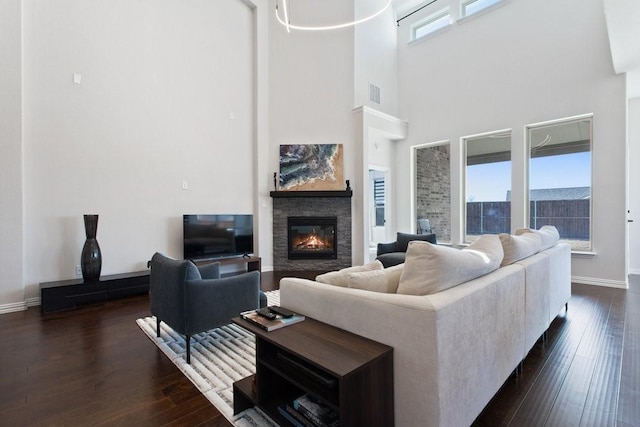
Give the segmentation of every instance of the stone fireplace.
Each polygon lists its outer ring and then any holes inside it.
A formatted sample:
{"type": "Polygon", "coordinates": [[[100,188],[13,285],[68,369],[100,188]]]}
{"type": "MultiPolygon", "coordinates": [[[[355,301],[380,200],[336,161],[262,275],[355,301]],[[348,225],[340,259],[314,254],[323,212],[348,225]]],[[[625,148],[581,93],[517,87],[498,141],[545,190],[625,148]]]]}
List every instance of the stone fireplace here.
{"type": "Polygon", "coordinates": [[[313,270],[322,271],[334,270],[350,266],[352,262],[352,244],[351,191],[275,191],[270,193],[273,198],[273,256],[274,270],[279,271],[313,270]]]}

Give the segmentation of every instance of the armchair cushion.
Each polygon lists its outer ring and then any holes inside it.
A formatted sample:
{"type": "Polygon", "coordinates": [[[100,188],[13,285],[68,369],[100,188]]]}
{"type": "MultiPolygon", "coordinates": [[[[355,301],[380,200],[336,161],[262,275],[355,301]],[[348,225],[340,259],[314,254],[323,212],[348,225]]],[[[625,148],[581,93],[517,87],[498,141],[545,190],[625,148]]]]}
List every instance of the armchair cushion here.
{"type": "Polygon", "coordinates": [[[188,261],[187,265],[186,266],[186,279],[189,280],[197,280],[202,279],[202,277],[200,271],[196,265],[192,261],[188,261]]]}
{"type": "Polygon", "coordinates": [[[380,261],[383,265],[385,269],[404,263],[406,258],[406,252],[392,252],[390,253],[386,253],[378,256],[376,259],[380,261]]]}
{"type": "Polygon", "coordinates": [[[211,263],[199,266],[198,269],[202,279],[220,279],[220,263],[211,263]]]}
{"type": "Polygon", "coordinates": [[[397,252],[407,252],[407,248],[410,241],[426,241],[433,244],[436,244],[436,238],[435,234],[414,234],[397,232],[396,249],[397,252]]]}
{"type": "Polygon", "coordinates": [[[400,252],[404,253],[407,251],[408,243],[411,241],[425,241],[436,244],[436,234],[414,234],[397,232],[397,241],[389,243],[378,243],[377,248],[377,256],[389,253],[400,252]]]}
{"type": "Polygon", "coordinates": [[[384,254],[396,252],[396,242],[393,242],[389,243],[378,243],[377,248],[377,256],[383,255],[384,254]]]}

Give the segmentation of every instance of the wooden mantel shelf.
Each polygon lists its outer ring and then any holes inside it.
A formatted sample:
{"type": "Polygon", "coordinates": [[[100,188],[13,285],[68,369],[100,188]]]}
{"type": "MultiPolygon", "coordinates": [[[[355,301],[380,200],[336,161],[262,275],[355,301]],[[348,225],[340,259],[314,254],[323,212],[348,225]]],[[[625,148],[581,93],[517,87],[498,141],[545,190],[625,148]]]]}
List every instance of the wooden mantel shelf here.
{"type": "Polygon", "coordinates": [[[352,190],[345,190],[343,191],[271,191],[269,195],[273,198],[298,198],[321,197],[345,197],[352,198],[352,190]]]}

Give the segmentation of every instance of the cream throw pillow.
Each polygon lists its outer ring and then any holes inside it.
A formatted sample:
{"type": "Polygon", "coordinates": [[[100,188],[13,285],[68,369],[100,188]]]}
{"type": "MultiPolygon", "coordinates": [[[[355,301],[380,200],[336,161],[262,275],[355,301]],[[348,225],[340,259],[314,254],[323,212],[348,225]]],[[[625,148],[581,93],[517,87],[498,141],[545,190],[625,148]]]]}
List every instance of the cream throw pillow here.
{"type": "Polygon", "coordinates": [[[504,233],[500,233],[499,237],[503,247],[504,253],[504,258],[502,261],[501,266],[509,265],[519,260],[530,256],[538,252],[541,246],[541,237],[534,233],[527,233],[517,236],[504,233]]]}
{"type": "Polygon", "coordinates": [[[316,281],[319,282],[336,286],[344,287],[348,287],[347,280],[347,273],[366,271],[381,270],[384,268],[382,263],[377,260],[373,261],[373,262],[359,266],[354,266],[316,276],[316,281]]]}
{"type": "Polygon", "coordinates": [[[445,246],[433,245],[426,242],[409,242],[404,268],[400,280],[397,293],[413,295],[427,295],[439,292],[484,275],[498,268],[503,256],[503,250],[497,235],[482,235],[471,245],[465,249],[461,250],[445,246]]]}
{"type": "Polygon", "coordinates": [[[347,283],[349,288],[353,288],[383,293],[396,293],[399,283],[404,264],[400,264],[385,269],[360,272],[347,273],[347,283]]]}
{"type": "Polygon", "coordinates": [[[515,233],[517,235],[521,235],[525,233],[532,233],[538,235],[541,239],[541,246],[539,250],[540,251],[547,249],[553,246],[558,242],[560,237],[556,226],[546,225],[537,230],[526,228],[517,229],[515,233]]]}

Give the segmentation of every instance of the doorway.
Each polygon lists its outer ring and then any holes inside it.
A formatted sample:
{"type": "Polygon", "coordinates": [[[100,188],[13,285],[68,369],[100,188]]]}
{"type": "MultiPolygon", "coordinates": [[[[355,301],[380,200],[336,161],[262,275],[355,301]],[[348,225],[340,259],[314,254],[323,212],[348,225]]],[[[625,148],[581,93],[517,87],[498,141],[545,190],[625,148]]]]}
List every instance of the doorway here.
{"type": "Polygon", "coordinates": [[[370,165],[368,173],[369,180],[368,184],[369,192],[368,202],[369,230],[369,257],[371,261],[376,258],[377,244],[388,242],[388,227],[389,203],[390,198],[389,193],[389,169],[384,167],[370,165]]]}

